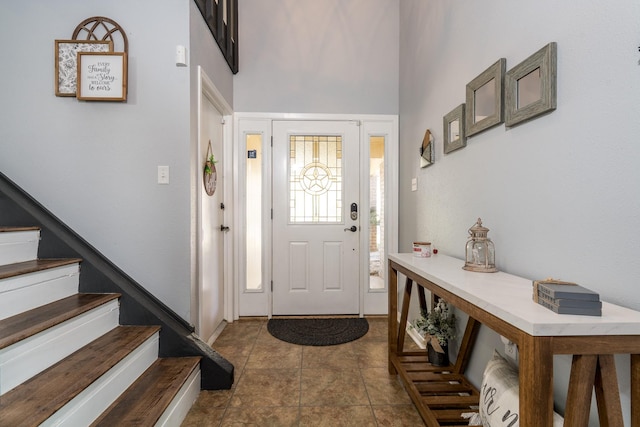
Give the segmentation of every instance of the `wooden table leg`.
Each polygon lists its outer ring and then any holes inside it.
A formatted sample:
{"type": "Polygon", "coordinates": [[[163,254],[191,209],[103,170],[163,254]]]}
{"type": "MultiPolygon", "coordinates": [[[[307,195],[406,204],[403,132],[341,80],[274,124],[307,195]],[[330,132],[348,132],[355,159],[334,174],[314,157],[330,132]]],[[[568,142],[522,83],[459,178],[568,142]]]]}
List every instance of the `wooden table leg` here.
{"type": "Polygon", "coordinates": [[[598,355],[574,355],[573,358],[568,390],[566,403],[565,418],[565,425],[579,427],[587,427],[589,423],[589,417],[593,387],[596,374],[596,368],[598,359],[598,355]]]}
{"type": "Polygon", "coordinates": [[[392,266],[392,262],[389,260],[388,267],[388,284],[389,288],[388,301],[388,371],[390,375],[396,375],[397,371],[391,360],[392,356],[397,354],[397,334],[398,330],[397,311],[397,270],[392,266]]]}
{"type": "Polygon", "coordinates": [[[398,353],[402,353],[404,350],[404,341],[406,334],[406,330],[408,314],[409,306],[413,283],[412,279],[407,277],[406,279],[400,321],[398,331],[398,340],[397,349],[398,353]]]}
{"type": "Polygon", "coordinates": [[[425,290],[423,286],[418,286],[418,293],[420,308],[421,312],[427,310],[426,298],[425,294],[425,290]]]}
{"type": "Polygon", "coordinates": [[[623,417],[615,364],[614,355],[608,354],[606,355],[599,355],[595,375],[595,388],[599,418],[601,427],[614,427],[623,425],[623,417]]]}
{"type": "Polygon", "coordinates": [[[520,427],[530,427],[553,426],[553,370],[552,337],[535,337],[523,333],[518,343],[520,352],[519,383],[520,427]]]}
{"type": "Polygon", "coordinates": [[[631,427],[640,427],[640,354],[630,354],[631,362],[631,379],[630,383],[631,395],[631,427]]]}

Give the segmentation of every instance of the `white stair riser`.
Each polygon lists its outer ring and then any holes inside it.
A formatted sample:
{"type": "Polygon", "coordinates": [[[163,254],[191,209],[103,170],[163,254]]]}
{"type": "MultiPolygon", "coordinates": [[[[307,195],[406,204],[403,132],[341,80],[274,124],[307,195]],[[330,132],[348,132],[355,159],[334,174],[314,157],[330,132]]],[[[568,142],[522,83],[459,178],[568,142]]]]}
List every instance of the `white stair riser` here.
{"type": "Polygon", "coordinates": [[[26,231],[4,232],[0,233],[0,265],[4,265],[32,260],[36,259],[40,237],[40,230],[30,230],[26,231]]]}
{"type": "Polygon", "coordinates": [[[116,299],[83,314],[10,346],[0,351],[0,395],[5,393],[92,341],[119,325],[119,303],[116,299]]]}
{"type": "Polygon", "coordinates": [[[155,425],[155,427],[165,427],[180,426],[198,397],[200,392],[201,372],[198,366],[185,382],[163,414],[155,425]]]}
{"type": "Polygon", "coordinates": [[[78,293],[79,277],[79,264],[73,265],[65,266],[41,271],[0,280],[0,320],[20,313],[78,293]]]}
{"type": "Polygon", "coordinates": [[[159,334],[156,333],[130,354],[64,406],[48,419],[40,425],[40,427],[55,426],[85,426],[90,424],[105,410],[157,359],[159,347],[159,334]]]}

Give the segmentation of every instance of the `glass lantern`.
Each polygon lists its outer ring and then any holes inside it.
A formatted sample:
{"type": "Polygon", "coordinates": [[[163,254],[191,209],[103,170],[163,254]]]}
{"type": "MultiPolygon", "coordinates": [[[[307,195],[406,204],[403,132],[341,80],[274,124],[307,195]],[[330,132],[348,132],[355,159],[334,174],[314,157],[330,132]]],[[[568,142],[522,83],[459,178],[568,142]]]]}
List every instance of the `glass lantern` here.
{"type": "Polygon", "coordinates": [[[479,217],[476,224],[469,229],[470,236],[467,242],[465,251],[466,255],[466,260],[463,269],[478,272],[494,272],[498,271],[495,266],[495,251],[493,242],[487,236],[489,229],[483,226],[479,217]]]}

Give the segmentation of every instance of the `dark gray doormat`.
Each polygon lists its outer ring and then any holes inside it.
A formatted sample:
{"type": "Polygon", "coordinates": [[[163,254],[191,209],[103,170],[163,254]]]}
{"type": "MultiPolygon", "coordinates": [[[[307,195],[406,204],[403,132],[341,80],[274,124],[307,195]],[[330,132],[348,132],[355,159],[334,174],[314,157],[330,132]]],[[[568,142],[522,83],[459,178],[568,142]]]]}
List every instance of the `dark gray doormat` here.
{"type": "Polygon", "coordinates": [[[363,318],[311,318],[297,319],[273,318],[268,321],[267,328],[271,335],[283,341],[299,345],[316,346],[327,346],[341,344],[355,340],[365,335],[369,328],[367,320],[363,318]]]}

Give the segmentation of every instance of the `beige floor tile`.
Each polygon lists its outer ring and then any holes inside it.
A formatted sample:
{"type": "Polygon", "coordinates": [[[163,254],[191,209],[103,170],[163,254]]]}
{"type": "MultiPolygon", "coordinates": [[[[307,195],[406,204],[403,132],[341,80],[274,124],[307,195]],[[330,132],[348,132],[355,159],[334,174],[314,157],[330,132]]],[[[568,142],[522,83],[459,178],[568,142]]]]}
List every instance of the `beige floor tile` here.
{"type": "Polygon", "coordinates": [[[372,405],[412,404],[410,398],[396,375],[389,375],[386,368],[369,368],[361,370],[369,398],[372,405]]]}
{"type": "Polygon", "coordinates": [[[421,416],[412,404],[406,405],[382,406],[373,406],[373,411],[379,427],[395,427],[424,426],[421,416]]]}
{"type": "Polygon", "coordinates": [[[302,407],[299,427],[375,427],[376,423],[371,406],[343,406],[341,407],[329,406],[302,407]]]}
{"type": "MultiPolygon", "coordinates": [[[[182,427],[241,426],[269,427],[308,426],[347,427],[351,426],[408,427],[424,425],[417,411],[396,377],[388,375],[387,319],[382,317],[367,318],[370,329],[365,336],[355,341],[337,346],[317,347],[295,345],[278,340],[268,333],[266,319],[244,319],[227,325],[212,347],[233,364],[235,369],[235,382],[231,390],[213,391],[202,391],[183,423],[182,427]]],[[[405,350],[419,351],[418,347],[407,336],[405,350]]]]}
{"type": "Polygon", "coordinates": [[[324,368],[335,369],[339,369],[358,368],[358,359],[352,343],[332,346],[304,346],[302,349],[302,369],[308,369],[324,368]]]}
{"type": "Polygon", "coordinates": [[[228,404],[230,399],[233,392],[232,390],[202,390],[193,406],[193,407],[198,409],[217,408],[225,408],[228,404]]]}
{"type": "Polygon", "coordinates": [[[225,414],[221,424],[222,427],[232,427],[239,426],[246,427],[250,426],[261,427],[291,427],[299,425],[299,409],[297,405],[292,407],[246,408],[248,407],[233,408],[229,408],[225,414]]]}
{"type": "Polygon", "coordinates": [[[226,326],[214,343],[213,348],[217,345],[232,344],[240,346],[248,345],[252,346],[261,330],[265,321],[261,320],[240,320],[235,322],[226,325],[226,326]]]}
{"type": "Polygon", "coordinates": [[[291,368],[294,369],[300,369],[302,360],[302,346],[293,345],[280,341],[275,342],[260,342],[255,345],[246,363],[246,369],[270,369],[268,368],[281,369],[291,368]]]}
{"type": "Polygon", "coordinates": [[[361,368],[374,368],[378,367],[382,368],[388,366],[388,346],[386,341],[382,342],[369,341],[355,342],[353,346],[358,362],[358,366],[361,368]]]}
{"type": "Polygon", "coordinates": [[[367,333],[361,338],[358,340],[367,341],[382,341],[386,342],[388,339],[388,331],[387,322],[386,318],[374,317],[376,318],[367,318],[369,325],[369,329],[367,333]]]}
{"type": "Polygon", "coordinates": [[[216,427],[220,425],[225,409],[223,408],[193,408],[193,406],[180,426],[185,427],[216,427]]]}
{"type": "Polygon", "coordinates": [[[247,368],[239,380],[231,398],[230,407],[255,407],[278,406],[298,406],[300,401],[300,370],[296,369],[249,369],[247,368]]]}
{"type": "Polygon", "coordinates": [[[333,405],[337,406],[348,405],[370,405],[359,369],[302,369],[301,392],[301,405],[306,406],[317,406],[333,405]]]}

